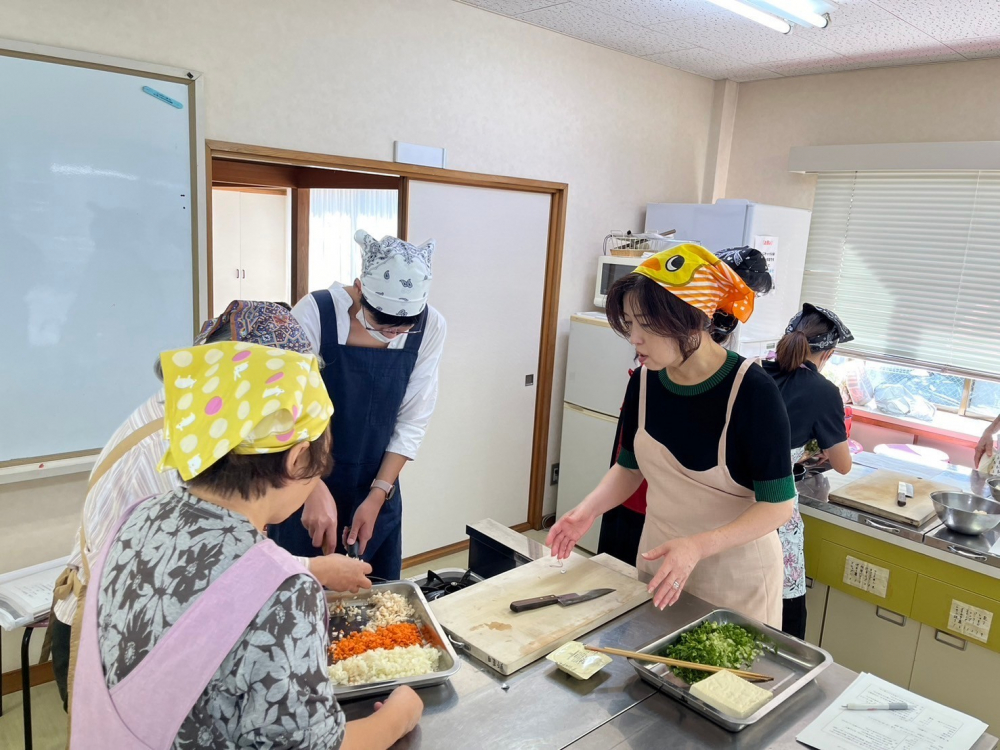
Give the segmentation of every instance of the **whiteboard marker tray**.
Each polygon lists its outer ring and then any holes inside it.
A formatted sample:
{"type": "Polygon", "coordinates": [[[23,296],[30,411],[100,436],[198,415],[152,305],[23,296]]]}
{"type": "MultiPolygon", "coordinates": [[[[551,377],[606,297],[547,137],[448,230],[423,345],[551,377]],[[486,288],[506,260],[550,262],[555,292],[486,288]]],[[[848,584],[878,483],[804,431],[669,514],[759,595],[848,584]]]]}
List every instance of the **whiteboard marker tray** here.
{"type": "Polygon", "coordinates": [[[690,694],[690,686],[664,665],[628,660],[643,680],[731,732],[737,732],[761,720],[811,681],[834,661],[826,651],[730,610],[716,609],[704,617],[637,650],[642,653],[660,655],[684,633],[708,621],[720,624],[733,623],[761,633],[773,643],[774,651],[767,650],[745,669],[774,677],[773,681],[757,685],[773,692],[774,698],[746,719],[739,719],[725,714],[690,694]]]}

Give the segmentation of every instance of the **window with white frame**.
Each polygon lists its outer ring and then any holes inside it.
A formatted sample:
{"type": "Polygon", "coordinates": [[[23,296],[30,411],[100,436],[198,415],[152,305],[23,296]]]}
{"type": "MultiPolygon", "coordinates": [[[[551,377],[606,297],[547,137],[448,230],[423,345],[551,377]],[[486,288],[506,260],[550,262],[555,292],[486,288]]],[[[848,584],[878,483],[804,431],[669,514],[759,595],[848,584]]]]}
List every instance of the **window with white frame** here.
{"type": "Polygon", "coordinates": [[[355,231],[363,229],[376,238],[398,235],[398,207],[399,195],[397,190],[367,189],[314,189],[310,190],[309,253],[309,289],[328,288],[334,281],[349,285],[360,276],[361,248],[354,240],[355,231]]]}
{"type": "Polygon", "coordinates": [[[902,383],[940,408],[979,417],[993,417],[1000,406],[1000,328],[1000,171],[920,172],[822,172],[818,177],[801,299],[836,311],[855,334],[856,340],[842,348],[842,354],[869,361],[869,370],[884,382],[902,383]]]}

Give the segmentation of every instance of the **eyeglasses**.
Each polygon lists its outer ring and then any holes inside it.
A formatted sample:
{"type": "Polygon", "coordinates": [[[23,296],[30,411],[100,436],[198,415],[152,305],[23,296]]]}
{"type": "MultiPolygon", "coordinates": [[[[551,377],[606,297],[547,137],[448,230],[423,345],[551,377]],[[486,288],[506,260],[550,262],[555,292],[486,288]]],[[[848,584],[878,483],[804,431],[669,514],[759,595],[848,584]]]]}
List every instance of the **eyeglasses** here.
{"type": "Polygon", "coordinates": [[[368,314],[367,310],[363,310],[362,319],[364,325],[367,331],[381,334],[385,336],[389,336],[396,337],[401,335],[418,333],[422,330],[412,326],[405,328],[392,327],[380,328],[373,327],[368,320],[368,314]]]}

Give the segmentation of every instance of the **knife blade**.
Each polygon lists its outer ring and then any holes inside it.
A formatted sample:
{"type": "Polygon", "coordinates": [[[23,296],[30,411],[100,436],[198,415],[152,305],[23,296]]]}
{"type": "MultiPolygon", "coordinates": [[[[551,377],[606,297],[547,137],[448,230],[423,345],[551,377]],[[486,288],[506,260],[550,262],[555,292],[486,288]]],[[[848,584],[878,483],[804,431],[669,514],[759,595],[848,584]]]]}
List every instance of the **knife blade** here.
{"type": "Polygon", "coordinates": [[[550,595],[511,602],[510,609],[517,613],[536,609],[557,604],[564,606],[569,606],[599,598],[616,591],[617,590],[609,588],[595,589],[581,594],[573,593],[558,595],[550,595]]]}

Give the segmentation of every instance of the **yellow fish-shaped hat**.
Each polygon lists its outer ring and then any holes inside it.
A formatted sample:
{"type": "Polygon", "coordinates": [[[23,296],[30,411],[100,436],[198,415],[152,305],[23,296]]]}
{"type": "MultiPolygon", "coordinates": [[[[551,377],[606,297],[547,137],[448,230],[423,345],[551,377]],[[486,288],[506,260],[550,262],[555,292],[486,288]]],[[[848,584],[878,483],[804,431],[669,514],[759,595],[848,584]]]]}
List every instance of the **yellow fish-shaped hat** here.
{"type": "Polygon", "coordinates": [[[703,247],[689,243],[660,252],[643,261],[633,272],[647,277],[686,303],[702,311],[711,318],[718,310],[732,315],[745,324],[754,310],[754,293],[729,266],[703,247]]]}

